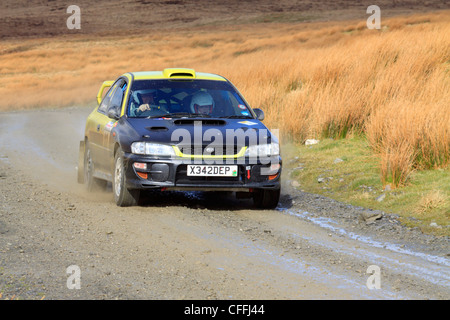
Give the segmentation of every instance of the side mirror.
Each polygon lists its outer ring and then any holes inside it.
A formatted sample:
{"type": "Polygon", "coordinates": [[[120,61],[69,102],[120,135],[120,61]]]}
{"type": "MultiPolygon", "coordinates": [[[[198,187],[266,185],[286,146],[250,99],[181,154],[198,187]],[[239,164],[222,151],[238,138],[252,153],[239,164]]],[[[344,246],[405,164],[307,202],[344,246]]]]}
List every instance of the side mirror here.
{"type": "Polygon", "coordinates": [[[257,119],[261,121],[264,120],[264,113],[261,109],[257,108],[253,109],[253,110],[257,117],[257,119]]]}
{"type": "Polygon", "coordinates": [[[107,116],[112,119],[117,120],[120,118],[120,115],[118,111],[120,109],[116,106],[113,107],[108,110],[107,116]]]}

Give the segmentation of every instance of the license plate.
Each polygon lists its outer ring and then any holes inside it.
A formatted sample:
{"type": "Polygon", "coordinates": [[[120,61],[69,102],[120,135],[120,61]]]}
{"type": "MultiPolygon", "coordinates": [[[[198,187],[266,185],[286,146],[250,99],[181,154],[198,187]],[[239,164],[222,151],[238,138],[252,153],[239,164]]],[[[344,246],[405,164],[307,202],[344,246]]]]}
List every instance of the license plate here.
{"type": "Polygon", "coordinates": [[[236,177],[238,173],[238,165],[187,165],[187,176],[201,176],[232,177],[236,177]]]}

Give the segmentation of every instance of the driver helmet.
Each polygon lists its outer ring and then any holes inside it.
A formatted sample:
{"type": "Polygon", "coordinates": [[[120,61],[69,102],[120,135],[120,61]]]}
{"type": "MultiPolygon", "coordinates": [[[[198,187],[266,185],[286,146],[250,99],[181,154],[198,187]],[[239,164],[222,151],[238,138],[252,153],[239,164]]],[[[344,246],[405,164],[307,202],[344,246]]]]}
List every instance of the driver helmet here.
{"type": "Polygon", "coordinates": [[[139,98],[135,100],[140,101],[138,102],[142,103],[142,96],[147,96],[151,95],[154,100],[154,94],[156,91],[155,89],[149,89],[145,90],[142,90],[136,91],[136,97],[139,98]]]}
{"type": "Polygon", "coordinates": [[[191,101],[190,108],[192,113],[200,113],[198,108],[204,107],[208,107],[208,114],[212,114],[214,107],[215,106],[214,101],[210,94],[206,92],[197,92],[193,97],[191,101]]]}

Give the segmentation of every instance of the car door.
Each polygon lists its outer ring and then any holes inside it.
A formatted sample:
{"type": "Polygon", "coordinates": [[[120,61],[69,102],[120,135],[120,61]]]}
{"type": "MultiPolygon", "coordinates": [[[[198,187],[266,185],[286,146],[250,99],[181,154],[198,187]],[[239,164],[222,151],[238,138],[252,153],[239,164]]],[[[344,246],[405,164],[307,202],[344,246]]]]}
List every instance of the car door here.
{"type": "Polygon", "coordinates": [[[96,112],[91,119],[92,123],[89,127],[90,127],[89,138],[89,148],[92,155],[92,159],[94,163],[94,167],[96,172],[96,175],[102,178],[110,178],[103,175],[107,172],[107,164],[108,160],[107,157],[107,153],[105,149],[105,145],[104,140],[105,129],[111,120],[108,116],[107,112],[109,108],[113,97],[115,92],[119,86],[119,81],[116,81],[104,97],[98,108],[96,112]]]}
{"type": "Polygon", "coordinates": [[[113,117],[109,117],[111,113],[119,117],[122,113],[122,106],[125,95],[125,92],[127,88],[127,83],[125,79],[120,79],[117,83],[117,85],[113,93],[109,104],[106,111],[106,115],[108,116],[108,121],[105,126],[102,132],[103,134],[103,149],[105,153],[104,156],[107,160],[105,162],[105,169],[108,174],[112,172],[111,167],[112,162],[113,164],[114,143],[114,139],[112,131],[118,119],[113,117]]]}

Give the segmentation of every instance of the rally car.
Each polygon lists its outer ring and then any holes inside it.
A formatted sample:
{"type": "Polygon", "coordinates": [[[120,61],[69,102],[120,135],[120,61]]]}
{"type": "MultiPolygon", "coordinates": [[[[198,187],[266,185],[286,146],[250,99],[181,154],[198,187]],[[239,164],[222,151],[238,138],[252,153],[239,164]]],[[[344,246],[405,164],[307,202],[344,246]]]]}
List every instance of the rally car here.
{"type": "Polygon", "coordinates": [[[256,206],[262,208],[276,208],[280,195],[280,180],[282,164],[278,139],[260,122],[265,118],[262,109],[252,109],[231,82],[219,75],[197,72],[191,69],[171,68],[161,71],[125,73],[116,80],[103,82],[97,96],[98,105],[89,115],[86,122],[84,138],[80,143],[78,170],[78,183],[84,183],[89,190],[106,186],[107,182],[111,182],[115,201],[118,206],[130,206],[138,204],[142,191],[152,189],[156,190],[233,191],[238,198],[252,198],[256,206]]]}

